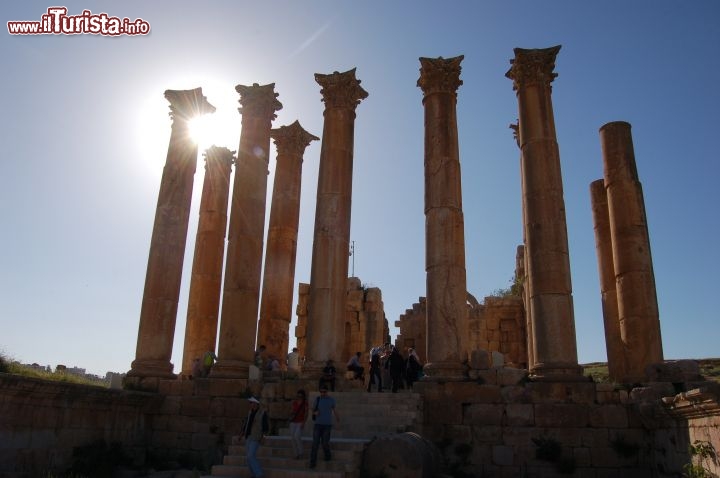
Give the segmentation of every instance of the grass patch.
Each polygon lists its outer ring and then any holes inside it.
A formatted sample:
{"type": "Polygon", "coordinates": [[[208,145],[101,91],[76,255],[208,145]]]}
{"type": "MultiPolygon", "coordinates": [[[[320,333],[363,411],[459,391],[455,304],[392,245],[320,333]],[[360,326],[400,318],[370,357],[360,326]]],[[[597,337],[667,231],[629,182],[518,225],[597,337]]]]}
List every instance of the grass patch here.
{"type": "Polygon", "coordinates": [[[95,379],[85,376],[81,376],[64,371],[48,371],[44,369],[23,365],[0,352],[0,373],[4,373],[39,379],[94,386],[108,388],[108,382],[102,379],[95,379]]]}

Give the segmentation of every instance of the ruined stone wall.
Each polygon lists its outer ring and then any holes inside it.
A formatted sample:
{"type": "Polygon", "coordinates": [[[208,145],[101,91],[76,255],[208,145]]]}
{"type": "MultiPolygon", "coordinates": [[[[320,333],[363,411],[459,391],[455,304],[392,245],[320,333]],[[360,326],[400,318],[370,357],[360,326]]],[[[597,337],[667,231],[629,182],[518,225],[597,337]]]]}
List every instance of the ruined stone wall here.
{"type": "Polygon", "coordinates": [[[661,398],[674,395],[673,385],[669,383],[653,383],[627,391],[610,384],[598,384],[591,382],[527,382],[519,379],[518,370],[510,368],[480,369],[476,382],[416,383],[413,389],[424,395],[423,436],[439,446],[453,471],[470,476],[497,477],[532,476],[537,478],[571,476],[596,478],[623,477],[681,477],[683,466],[690,461],[688,446],[696,439],[709,441],[717,451],[720,444],[717,428],[720,412],[707,412],[704,417],[686,421],[673,416],[661,405],[661,398]]]}
{"type": "MultiPolygon", "coordinates": [[[[343,332],[344,336],[342,341],[343,345],[341,357],[332,357],[335,361],[339,371],[344,369],[344,365],[354,353],[359,351],[363,353],[363,360],[367,360],[367,353],[371,347],[385,343],[389,336],[389,326],[385,316],[381,290],[375,287],[367,288],[362,286],[360,279],[356,277],[349,277],[347,281],[347,294],[343,332]]],[[[309,284],[300,283],[298,289],[298,301],[296,312],[298,318],[295,333],[299,353],[301,357],[305,356],[307,316],[308,316],[309,284]]]]}
{"type": "MultiPolygon", "coordinates": [[[[521,297],[485,297],[485,304],[480,304],[468,293],[470,350],[485,350],[491,352],[500,352],[504,355],[506,364],[521,368],[527,367],[527,351],[524,304],[521,297]]],[[[394,324],[401,330],[394,343],[404,351],[409,347],[414,347],[423,361],[426,359],[426,299],[422,296],[417,303],[413,304],[412,309],[407,309],[394,324]]]]}
{"type": "Polygon", "coordinates": [[[399,347],[404,354],[409,347],[414,348],[423,363],[427,360],[426,327],[426,320],[427,314],[425,297],[420,297],[417,303],[413,304],[412,308],[407,309],[405,313],[401,315],[394,325],[399,328],[399,333],[396,338],[395,345],[399,347]]]}
{"type": "Polygon", "coordinates": [[[70,383],[54,382],[4,374],[0,374],[0,476],[23,476],[11,474],[18,473],[33,477],[46,477],[48,472],[63,470],[70,466],[74,448],[86,446],[103,441],[107,444],[118,443],[130,455],[132,461],[143,463],[149,436],[149,418],[152,411],[159,408],[162,398],[156,395],[107,389],[70,383]]]}

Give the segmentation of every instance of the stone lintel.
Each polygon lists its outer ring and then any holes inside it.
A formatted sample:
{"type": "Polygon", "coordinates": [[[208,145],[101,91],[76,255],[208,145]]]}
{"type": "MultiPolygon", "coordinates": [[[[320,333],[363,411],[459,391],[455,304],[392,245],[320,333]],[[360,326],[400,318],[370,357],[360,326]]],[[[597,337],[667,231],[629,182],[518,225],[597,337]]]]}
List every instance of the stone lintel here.
{"type": "Polygon", "coordinates": [[[270,130],[270,136],[274,141],[278,154],[285,154],[294,155],[302,157],[306,147],[314,140],[321,139],[304,130],[297,120],[290,125],[270,130]]]}
{"type": "Polygon", "coordinates": [[[206,98],[202,93],[202,88],[199,87],[191,90],[166,90],[164,93],[165,98],[170,102],[170,111],[169,115],[173,121],[178,120],[185,122],[195,117],[208,113],[214,113],[216,108],[208,102],[206,98]]]}
{"type": "Polygon", "coordinates": [[[266,118],[271,121],[276,118],[275,111],[282,109],[283,105],[277,98],[280,95],[274,91],[275,84],[260,85],[254,82],[252,86],[238,85],[234,88],[241,96],[239,102],[241,106],[238,110],[244,117],[246,115],[266,118]]]}
{"type": "Polygon", "coordinates": [[[562,45],[558,45],[549,48],[541,49],[530,49],[514,48],[515,58],[510,60],[511,66],[505,76],[513,81],[513,89],[517,90],[522,87],[538,85],[550,87],[551,82],[558,76],[554,71],[556,57],[562,45]]]}
{"type": "Polygon", "coordinates": [[[446,59],[442,57],[432,58],[420,57],[419,60],[421,64],[420,73],[420,77],[417,82],[417,86],[421,88],[425,97],[435,93],[443,93],[455,95],[459,86],[463,84],[459,77],[461,72],[460,62],[464,59],[464,54],[456,57],[446,59]]]}
{"type": "Polygon", "coordinates": [[[360,101],[368,97],[368,92],[363,89],[360,85],[361,81],[355,77],[356,67],[342,73],[336,71],[331,74],[315,74],[315,81],[322,87],[320,92],[323,97],[326,109],[333,108],[341,108],[355,110],[360,101]]]}

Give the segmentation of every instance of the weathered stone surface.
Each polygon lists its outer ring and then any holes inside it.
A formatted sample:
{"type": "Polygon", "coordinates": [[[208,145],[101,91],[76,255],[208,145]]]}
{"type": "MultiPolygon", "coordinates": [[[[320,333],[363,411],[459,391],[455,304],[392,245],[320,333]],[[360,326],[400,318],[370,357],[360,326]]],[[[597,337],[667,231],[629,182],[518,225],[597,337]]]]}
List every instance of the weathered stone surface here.
{"type": "Polygon", "coordinates": [[[584,427],[588,425],[588,409],[585,405],[575,404],[549,403],[541,403],[535,405],[535,424],[539,427],[551,427],[555,428],[572,427],[584,427]]]}
{"type": "Polygon", "coordinates": [[[463,362],[467,360],[469,351],[467,296],[465,261],[465,246],[456,109],[457,95],[456,90],[463,82],[459,79],[463,55],[448,59],[420,58],[421,65],[420,74],[417,84],[423,92],[425,143],[424,150],[425,164],[426,267],[427,313],[427,362],[424,369],[427,379],[460,379],[463,374],[463,362]]]}
{"type": "Polygon", "coordinates": [[[530,404],[511,403],[504,406],[505,410],[504,425],[509,427],[530,426],[534,425],[534,406],[530,404]]]}
{"type": "MultiPolygon", "coordinates": [[[[164,95],[169,102],[173,121],[167,157],[160,188],[151,242],[140,316],[136,353],[135,358],[128,373],[129,377],[151,377],[174,378],[173,367],[170,361],[172,350],[189,218],[194,176],[198,151],[188,132],[188,120],[196,116],[214,112],[215,108],[207,102],[200,87],[193,90],[167,90],[164,95]]],[[[152,391],[158,382],[140,380],[135,383],[152,391]]]]}
{"type": "Polygon", "coordinates": [[[228,231],[222,302],[222,315],[218,345],[218,360],[211,372],[211,377],[248,378],[248,366],[254,361],[262,267],[263,245],[265,234],[265,219],[271,124],[277,110],[283,107],[277,99],[273,84],[263,85],[237,85],[236,90],[240,95],[242,126],[235,171],[228,231]]]}
{"type": "Polygon", "coordinates": [[[352,191],[354,124],[356,106],[369,95],[360,85],[353,69],[343,73],[315,74],[315,79],[320,85],[325,107],[315,215],[315,225],[312,256],[306,343],[304,353],[306,360],[304,371],[319,374],[326,358],[331,357],[337,360],[347,361],[342,341],[345,334],[336,318],[342,317],[346,308],[351,201],[352,191]]]}
{"type": "Polygon", "coordinates": [[[470,364],[471,369],[481,370],[485,370],[490,368],[491,362],[491,354],[486,350],[480,350],[476,349],[471,351],[470,358],[470,364]]]}

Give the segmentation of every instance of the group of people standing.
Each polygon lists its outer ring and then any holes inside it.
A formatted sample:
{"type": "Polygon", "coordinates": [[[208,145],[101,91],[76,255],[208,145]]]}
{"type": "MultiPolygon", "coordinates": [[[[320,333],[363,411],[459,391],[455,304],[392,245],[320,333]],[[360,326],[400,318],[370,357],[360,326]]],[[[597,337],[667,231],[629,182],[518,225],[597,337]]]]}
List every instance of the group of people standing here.
{"type": "MultiPolygon", "coordinates": [[[[369,379],[367,385],[367,392],[371,392],[373,385],[377,385],[377,391],[382,392],[382,382],[383,370],[387,370],[390,378],[392,392],[396,394],[399,389],[407,387],[412,388],[413,383],[421,377],[423,367],[416,352],[413,348],[408,348],[407,357],[403,356],[398,347],[386,343],[385,345],[372,348],[369,353],[369,379]]],[[[347,369],[355,373],[355,379],[364,380],[364,369],[359,362],[362,352],[358,352],[347,362],[347,369]]]]}

